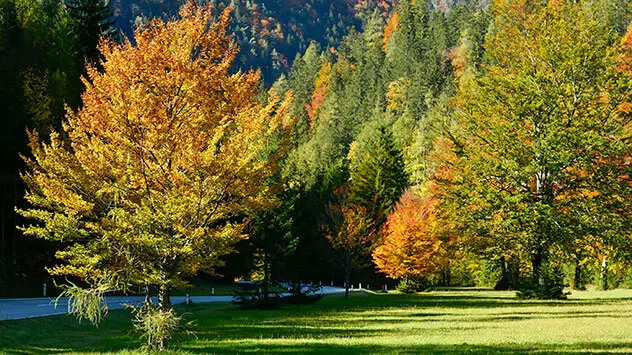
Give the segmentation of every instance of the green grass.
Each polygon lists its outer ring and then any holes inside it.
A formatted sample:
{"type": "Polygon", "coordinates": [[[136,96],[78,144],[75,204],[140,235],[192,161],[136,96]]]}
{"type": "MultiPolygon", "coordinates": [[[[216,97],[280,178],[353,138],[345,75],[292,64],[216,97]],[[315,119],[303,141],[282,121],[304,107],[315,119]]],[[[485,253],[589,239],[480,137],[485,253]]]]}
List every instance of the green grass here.
{"type": "MultiPolygon", "coordinates": [[[[197,324],[192,333],[181,337],[172,343],[171,352],[191,354],[222,353],[437,353],[445,352],[490,353],[510,352],[519,353],[632,353],[632,290],[574,292],[567,301],[524,301],[516,299],[512,292],[472,291],[440,291],[407,296],[399,294],[355,294],[348,300],[338,296],[330,296],[311,306],[287,306],[277,311],[241,311],[227,304],[196,305],[178,310],[188,313],[185,318],[197,324]]],[[[126,311],[112,311],[107,320],[97,329],[86,323],[80,324],[69,316],[59,316],[17,321],[0,322],[0,351],[10,354],[33,353],[118,353],[132,352],[142,344],[130,330],[129,315],[126,311]]]]}

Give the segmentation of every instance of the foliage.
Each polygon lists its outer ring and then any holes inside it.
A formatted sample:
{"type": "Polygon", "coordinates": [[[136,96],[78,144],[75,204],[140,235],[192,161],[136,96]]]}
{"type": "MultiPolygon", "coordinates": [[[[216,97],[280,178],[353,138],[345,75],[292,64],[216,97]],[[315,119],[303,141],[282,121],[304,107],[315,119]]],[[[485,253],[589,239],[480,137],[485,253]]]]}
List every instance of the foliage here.
{"type": "Polygon", "coordinates": [[[242,284],[233,290],[233,298],[232,303],[237,305],[242,309],[279,309],[283,300],[282,292],[284,288],[280,285],[275,283],[266,285],[262,282],[256,282],[254,283],[242,284]],[[264,287],[268,287],[270,290],[264,291],[264,287]]]}
{"type": "Polygon", "coordinates": [[[176,331],[179,327],[180,322],[182,318],[177,316],[174,309],[163,311],[155,307],[147,306],[137,308],[135,312],[135,317],[133,321],[135,329],[142,334],[142,338],[146,338],[149,350],[153,350],[162,351],[166,350],[164,346],[176,331]]]}
{"type": "Polygon", "coordinates": [[[376,222],[380,223],[399,199],[407,184],[407,177],[405,173],[402,153],[395,144],[390,130],[385,127],[380,127],[372,133],[364,143],[351,153],[351,166],[350,173],[352,194],[352,199],[366,208],[376,222]]]}
{"type": "Polygon", "coordinates": [[[422,277],[403,277],[400,281],[396,288],[400,292],[410,294],[427,290],[430,286],[428,281],[422,277]]]}
{"type": "Polygon", "coordinates": [[[438,272],[441,266],[445,263],[446,247],[441,237],[442,232],[438,210],[437,200],[429,197],[425,198],[418,197],[413,191],[409,191],[404,194],[392,213],[388,217],[384,229],[384,236],[380,245],[373,252],[373,259],[379,271],[391,278],[425,277],[438,272]]]}
{"type": "MultiPolygon", "coordinates": [[[[596,19],[595,8],[588,5],[559,2],[516,1],[495,3],[494,31],[488,35],[486,53],[489,63],[483,66],[483,75],[462,78],[454,103],[460,126],[449,133],[452,155],[444,155],[444,176],[438,178],[444,188],[448,220],[453,221],[464,237],[464,243],[489,258],[508,256],[530,260],[534,284],[540,285],[540,269],[545,268],[556,253],[575,239],[587,243],[594,239],[613,246],[618,243],[616,236],[630,233],[625,198],[630,192],[629,185],[620,178],[627,175],[630,167],[625,158],[631,154],[628,142],[630,117],[627,101],[629,93],[629,74],[617,69],[621,48],[612,32],[596,19]]],[[[559,289],[554,289],[551,294],[557,297],[559,289]]],[[[553,277],[551,282],[559,282],[561,278],[553,277]]]]}
{"type": "Polygon", "coordinates": [[[15,211],[16,207],[23,207],[24,187],[18,173],[25,168],[19,154],[27,150],[28,138],[25,132],[27,128],[47,132],[52,128],[59,128],[65,113],[65,104],[73,108],[78,107],[83,86],[80,80],[84,62],[76,53],[79,40],[72,31],[73,20],[68,9],[61,0],[0,0],[0,105],[3,118],[0,122],[0,138],[3,148],[0,158],[0,214],[4,217],[0,237],[0,272],[5,282],[0,285],[0,293],[6,296],[23,293],[28,296],[39,295],[42,280],[48,277],[43,266],[50,263],[49,257],[59,246],[53,243],[23,237],[16,227],[24,223],[15,211]]]}
{"type": "Polygon", "coordinates": [[[80,276],[91,289],[126,292],[133,286],[150,287],[158,291],[159,311],[166,312],[170,309],[169,292],[187,285],[186,278],[201,270],[210,271],[221,263],[219,257],[230,252],[234,243],[244,238],[243,229],[248,221],[247,215],[277,205],[271,194],[275,187],[267,184],[283,151],[284,140],[292,122],[287,115],[290,97],[282,99],[273,93],[265,106],[255,101],[259,76],[255,72],[228,74],[237,50],[226,33],[229,17],[228,11],[211,23],[211,9],[190,4],[182,8],[181,20],[164,23],[157,20],[136,33],[136,43],[104,43],[101,47],[104,58],[103,73],[89,67],[82,107],[78,112],[69,111],[61,133],[51,132],[50,143],[41,143],[36,132],[30,134],[33,158],[25,158],[29,168],[23,177],[29,188],[26,197],[32,207],[18,211],[24,216],[38,222],[24,227],[25,234],[64,243],[65,247],[55,255],[64,263],[50,268],[51,274],[80,276]]]}
{"type": "Polygon", "coordinates": [[[104,293],[108,291],[105,287],[97,287],[86,291],[82,288],[71,282],[68,282],[68,285],[60,285],[63,291],[57,298],[55,301],[56,305],[62,297],[66,297],[67,301],[68,313],[69,313],[77,317],[80,321],[85,318],[94,324],[99,324],[104,316],[107,315],[108,309],[104,293]]]}
{"type": "Polygon", "coordinates": [[[77,39],[77,47],[76,51],[82,68],[84,67],[84,63],[88,63],[93,66],[98,66],[99,61],[103,59],[98,48],[101,38],[107,38],[112,39],[116,37],[116,32],[114,28],[115,20],[113,19],[114,13],[108,0],[67,0],[65,3],[72,21],[71,26],[71,30],[73,34],[77,39]]]}
{"type": "Polygon", "coordinates": [[[546,265],[541,269],[537,279],[533,277],[522,282],[517,293],[519,298],[530,299],[566,299],[567,297],[564,291],[563,273],[560,267],[556,266],[546,265]]]}
{"type": "MultiPolygon", "coordinates": [[[[608,289],[621,282],[629,258],[630,184],[629,105],[631,33],[626,33],[632,10],[627,0],[567,1],[514,0],[502,1],[328,0],[208,0],[210,17],[219,15],[231,36],[221,42],[206,71],[186,63],[204,61],[197,51],[209,42],[193,24],[162,44],[151,40],[161,25],[151,17],[173,18],[183,1],[131,0],[110,2],[99,0],[0,0],[0,105],[5,119],[0,122],[1,139],[5,144],[0,171],[0,214],[4,216],[0,238],[0,291],[35,293],[56,248],[69,263],[51,269],[59,274],[90,275],[103,289],[148,288],[152,294],[186,286],[188,277],[202,270],[272,282],[312,279],[378,280],[369,258],[390,215],[405,188],[433,186],[432,200],[448,251],[432,261],[449,260],[428,277],[430,282],[471,284],[474,280],[503,289],[515,289],[526,273],[534,278],[524,284],[540,286],[538,271],[552,263],[564,268],[574,288],[592,280],[608,289]],[[73,179],[74,183],[54,184],[30,193],[38,206],[31,212],[46,239],[22,238],[13,226],[22,224],[14,209],[28,210],[17,197],[24,194],[17,172],[24,168],[17,153],[26,150],[25,129],[58,134],[43,135],[38,157],[31,159],[43,178],[25,173],[31,184],[48,184],[56,178],[73,179]],[[218,202],[214,215],[199,228],[182,222],[191,216],[197,190],[218,202]],[[77,111],[85,75],[87,105],[61,127],[66,105],[77,111]],[[233,248],[239,252],[220,270],[220,257],[233,248]],[[119,28],[130,35],[134,26],[140,34],[128,41],[115,36],[119,28]],[[166,268],[174,272],[161,277],[160,264],[179,254],[166,268]],[[176,123],[183,117],[194,125],[168,124],[171,113],[176,123]],[[261,68],[261,75],[239,72],[240,68],[261,68]],[[113,55],[126,47],[135,59],[113,55]],[[101,35],[109,38],[101,53],[97,47],[101,35]],[[118,117],[111,125],[103,124],[105,117],[118,117]],[[213,69],[219,80],[205,80],[213,69]],[[287,129],[287,117],[294,117],[291,132],[287,129]],[[125,160],[139,169],[126,171],[125,160]],[[212,124],[197,125],[203,115],[212,124]],[[76,214],[62,212],[71,203],[76,214]],[[279,77],[270,92],[263,89],[279,77]],[[62,193],[45,202],[55,189],[62,193]],[[75,122],[92,126],[77,130],[75,122]],[[6,285],[30,282],[32,287],[6,285]]],[[[416,235],[400,233],[392,248],[401,250],[416,235]]],[[[424,260],[428,253],[409,250],[405,260],[424,260]]],[[[410,209],[411,220],[425,216],[423,205],[410,209]]]]}

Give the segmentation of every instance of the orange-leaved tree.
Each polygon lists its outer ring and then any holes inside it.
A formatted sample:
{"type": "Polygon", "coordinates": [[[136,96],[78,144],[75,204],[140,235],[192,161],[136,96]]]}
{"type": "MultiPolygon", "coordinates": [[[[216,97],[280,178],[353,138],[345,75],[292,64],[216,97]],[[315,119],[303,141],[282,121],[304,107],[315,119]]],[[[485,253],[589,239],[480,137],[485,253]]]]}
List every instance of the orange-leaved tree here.
{"type": "Polygon", "coordinates": [[[229,11],[215,17],[211,7],[199,7],[191,3],[181,8],[181,19],[165,23],[156,19],[135,32],[135,44],[128,40],[120,45],[104,42],[100,48],[103,54],[102,73],[89,67],[82,107],[78,112],[69,111],[61,132],[52,132],[48,143],[42,143],[35,132],[30,133],[31,158],[26,158],[28,168],[23,177],[28,186],[26,198],[32,207],[19,212],[35,222],[23,228],[26,234],[62,243],[64,248],[57,253],[60,264],[49,269],[52,275],[71,275],[82,279],[87,287],[69,286],[65,293],[72,298],[71,311],[94,322],[100,321],[105,292],[125,292],[139,288],[158,295],[157,305],[147,304],[139,314],[136,325],[146,333],[150,348],[164,349],[170,333],[178,324],[171,307],[169,292],[187,285],[186,279],[201,270],[210,271],[221,263],[220,256],[231,252],[233,244],[245,237],[242,231],[250,213],[275,206],[269,177],[275,172],[292,121],[288,116],[289,96],[283,99],[272,93],[265,105],[256,100],[259,73],[230,72],[237,50],[226,30],[229,23],[229,11]]]}
{"type": "Polygon", "coordinates": [[[437,273],[445,262],[446,254],[446,244],[442,237],[443,229],[439,214],[438,200],[433,197],[420,197],[410,190],[405,193],[389,216],[383,229],[384,236],[381,244],[373,252],[373,259],[379,271],[394,279],[413,277],[424,277],[437,273]]]}

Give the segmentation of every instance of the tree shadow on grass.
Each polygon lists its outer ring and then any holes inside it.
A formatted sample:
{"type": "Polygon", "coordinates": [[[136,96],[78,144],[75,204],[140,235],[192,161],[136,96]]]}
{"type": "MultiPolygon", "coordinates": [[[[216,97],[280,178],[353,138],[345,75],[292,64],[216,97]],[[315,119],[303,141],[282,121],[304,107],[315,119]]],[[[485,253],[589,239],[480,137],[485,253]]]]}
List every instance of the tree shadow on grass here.
{"type": "Polygon", "coordinates": [[[442,344],[408,345],[348,345],[298,342],[294,344],[274,344],[264,343],[247,345],[243,343],[239,344],[231,343],[219,344],[207,347],[191,348],[184,347],[181,349],[192,353],[205,354],[265,353],[320,354],[366,354],[370,353],[389,354],[429,354],[444,353],[457,354],[461,353],[476,354],[512,353],[517,354],[533,353],[542,354],[585,354],[597,352],[609,352],[622,351],[629,352],[632,348],[632,342],[603,343],[599,342],[587,342],[561,345],[539,344],[508,344],[492,345],[462,344],[446,345],[442,344]]]}
{"type": "Polygon", "coordinates": [[[450,295],[422,294],[408,295],[378,295],[371,297],[358,298],[357,302],[352,298],[347,302],[328,302],[327,301],[315,304],[314,309],[325,310],[334,312],[355,311],[359,310],[366,311],[374,311],[383,309],[402,308],[452,308],[456,309],[479,308],[533,307],[544,307],[549,306],[564,307],[568,306],[595,305],[611,304],[613,302],[607,301],[581,300],[522,300],[515,297],[498,298],[481,296],[466,295],[461,292],[450,295]],[[388,301],[384,297],[388,297],[388,301]]]}
{"type": "MultiPolygon", "coordinates": [[[[461,345],[431,345],[415,346],[403,344],[390,344],[361,346],[319,343],[328,339],[355,339],[360,342],[376,336],[397,335],[397,328],[390,325],[444,321],[455,321],[462,323],[464,317],[479,323],[466,330],[490,328],[499,321],[545,318],[585,318],[598,317],[627,318],[630,313],[607,310],[569,310],[566,306],[622,304],[614,300],[599,300],[537,301],[521,300],[503,295],[496,297],[459,292],[454,294],[430,294],[354,297],[346,300],[338,296],[330,296],[315,304],[307,306],[294,305],[273,311],[238,311],[228,306],[221,308],[216,305],[197,305],[193,308],[179,311],[191,313],[185,317],[199,325],[193,329],[194,336],[183,337],[181,341],[173,342],[174,349],[198,353],[231,353],[257,352],[280,353],[446,353],[450,352],[487,353],[522,353],[537,352],[552,353],[626,350],[632,352],[632,343],[606,343],[592,342],[568,345],[537,344],[461,345]],[[478,315],[470,315],[468,309],[490,309],[478,315]],[[546,309],[547,306],[555,306],[555,311],[546,309]],[[526,310],[521,307],[534,307],[533,311],[526,310]],[[277,341],[279,339],[289,339],[285,343],[277,341]],[[504,312],[499,308],[511,308],[504,312]]],[[[98,329],[78,325],[75,319],[68,317],[50,317],[13,323],[0,323],[3,332],[15,325],[24,329],[14,333],[17,338],[3,344],[3,334],[0,334],[0,353],[12,354],[86,352],[115,352],[139,348],[140,342],[131,331],[129,316],[120,311],[113,311],[114,318],[107,321],[98,329]],[[48,331],[50,336],[28,336],[48,331]]],[[[454,332],[454,328],[433,328],[433,332],[454,332]]]]}
{"type": "Polygon", "coordinates": [[[288,325],[268,325],[262,324],[254,325],[236,325],[228,327],[220,327],[204,330],[194,331],[196,339],[203,340],[213,340],[218,338],[235,340],[238,339],[265,339],[288,338],[292,339],[311,338],[329,338],[339,336],[343,333],[345,337],[354,338],[371,337],[380,333],[380,330],[346,327],[344,329],[336,327],[288,325]]]}
{"type": "Polygon", "coordinates": [[[573,311],[573,313],[553,312],[514,312],[502,313],[491,316],[484,316],[476,319],[477,322],[492,322],[513,320],[518,321],[533,319],[576,319],[587,318],[585,319],[594,318],[611,318],[628,319],[632,318],[632,312],[627,312],[623,313],[614,311],[593,311],[589,312],[573,311]]]}

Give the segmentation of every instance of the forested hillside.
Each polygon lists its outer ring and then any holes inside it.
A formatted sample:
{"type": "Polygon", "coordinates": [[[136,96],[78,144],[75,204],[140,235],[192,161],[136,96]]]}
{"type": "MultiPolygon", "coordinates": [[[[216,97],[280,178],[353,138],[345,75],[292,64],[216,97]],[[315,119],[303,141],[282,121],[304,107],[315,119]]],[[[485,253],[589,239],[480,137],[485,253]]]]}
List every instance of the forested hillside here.
{"type": "MultiPolygon", "coordinates": [[[[386,17],[394,4],[394,0],[313,0],[307,1],[285,0],[203,0],[200,4],[210,3],[220,11],[227,7],[233,8],[231,30],[242,49],[236,64],[242,68],[261,69],[266,83],[272,83],[281,73],[286,73],[298,53],[303,53],[312,41],[325,46],[337,46],[350,29],[359,30],[364,19],[375,11],[386,17]]],[[[153,0],[114,0],[112,3],[116,11],[117,25],[129,37],[135,27],[154,17],[170,18],[176,15],[180,6],[187,2],[186,0],[157,1],[153,0]]]]}

